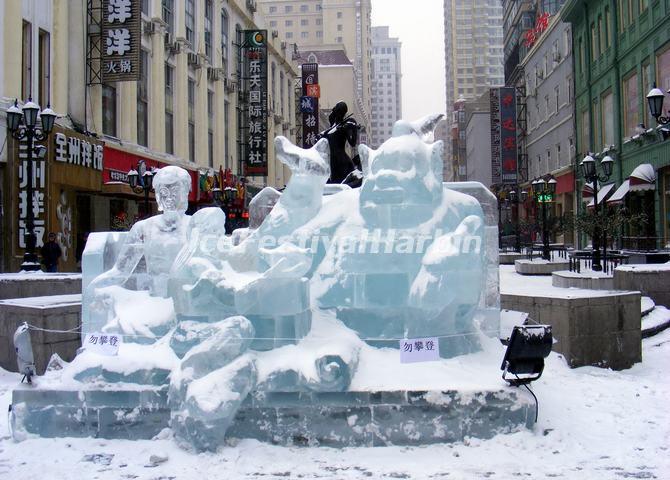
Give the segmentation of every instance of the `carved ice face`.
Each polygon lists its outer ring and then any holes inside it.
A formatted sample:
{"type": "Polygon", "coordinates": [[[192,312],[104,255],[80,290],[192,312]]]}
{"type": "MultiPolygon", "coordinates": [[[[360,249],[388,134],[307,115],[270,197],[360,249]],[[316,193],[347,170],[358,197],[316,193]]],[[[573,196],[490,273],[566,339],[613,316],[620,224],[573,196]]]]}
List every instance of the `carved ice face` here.
{"type": "Polygon", "coordinates": [[[376,151],[367,151],[364,155],[369,156],[370,166],[370,172],[362,188],[360,198],[362,206],[383,205],[399,205],[403,204],[418,205],[430,205],[440,196],[442,189],[442,184],[435,172],[442,163],[441,155],[442,151],[442,146],[441,142],[428,146],[415,135],[404,135],[390,138],[376,151]]]}
{"type": "Polygon", "coordinates": [[[166,212],[185,212],[188,205],[188,192],[181,183],[171,183],[169,184],[161,184],[156,190],[156,199],[160,210],[166,212]]]}

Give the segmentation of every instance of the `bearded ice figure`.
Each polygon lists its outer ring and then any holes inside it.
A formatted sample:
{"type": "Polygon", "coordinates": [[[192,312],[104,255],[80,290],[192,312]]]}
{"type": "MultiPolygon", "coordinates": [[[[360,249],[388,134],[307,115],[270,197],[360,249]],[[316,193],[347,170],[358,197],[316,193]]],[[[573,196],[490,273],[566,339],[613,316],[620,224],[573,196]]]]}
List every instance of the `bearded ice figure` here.
{"type": "Polygon", "coordinates": [[[333,243],[316,273],[324,287],[317,295],[320,307],[336,309],[338,318],[373,345],[397,347],[400,338],[440,337],[440,355],[448,357],[478,349],[476,312],[485,273],[483,244],[484,220],[481,206],[475,198],[446,188],[441,181],[443,166],[443,145],[441,141],[430,144],[425,142],[417,125],[402,120],[395,123],[392,136],[376,151],[363,146],[358,149],[366,176],[358,200],[358,210],[344,220],[334,233],[333,243]]]}

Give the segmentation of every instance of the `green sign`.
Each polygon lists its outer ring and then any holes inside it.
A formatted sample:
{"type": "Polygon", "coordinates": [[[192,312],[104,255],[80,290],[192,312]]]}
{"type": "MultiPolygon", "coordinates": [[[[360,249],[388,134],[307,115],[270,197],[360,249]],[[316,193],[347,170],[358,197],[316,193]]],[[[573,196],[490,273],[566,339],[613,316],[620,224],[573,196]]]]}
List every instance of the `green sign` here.
{"type": "Polygon", "coordinates": [[[540,203],[549,203],[553,201],[553,194],[548,193],[546,194],[538,194],[537,197],[537,201],[540,203]]]}

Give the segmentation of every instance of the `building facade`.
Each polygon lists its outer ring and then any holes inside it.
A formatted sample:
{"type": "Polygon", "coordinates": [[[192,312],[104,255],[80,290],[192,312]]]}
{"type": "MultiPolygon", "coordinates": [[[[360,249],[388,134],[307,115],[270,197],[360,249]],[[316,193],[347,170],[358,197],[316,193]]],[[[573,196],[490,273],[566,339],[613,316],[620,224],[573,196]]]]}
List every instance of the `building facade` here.
{"type": "MultiPolygon", "coordinates": [[[[500,0],[444,0],[445,55],[447,117],[452,123],[452,130],[458,128],[457,109],[454,104],[461,98],[465,100],[477,98],[492,86],[504,85],[503,52],[502,8],[500,0]]],[[[459,153],[448,147],[447,163],[455,163],[459,153]]],[[[451,166],[458,173],[459,164],[451,166]]],[[[460,130],[454,134],[460,137],[460,130]]]]}
{"type": "MultiPolygon", "coordinates": [[[[264,175],[244,178],[243,142],[249,126],[238,120],[243,94],[238,48],[245,30],[263,30],[265,21],[253,3],[240,0],[133,0],[130,5],[138,11],[137,57],[127,64],[139,69],[139,81],[114,81],[112,67],[105,71],[101,54],[96,54],[95,45],[110,47],[96,27],[103,22],[101,0],[90,2],[27,0],[0,3],[2,80],[0,84],[3,113],[14,99],[25,100],[30,96],[43,107],[48,104],[61,116],[54,131],[44,143],[48,150],[43,165],[37,161],[39,206],[34,208],[39,246],[48,231],[57,232],[61,248],[68,250],[68,259],[60,268],[74,271],[88,232],[106,230],[126,230],[138,219],[155,211],[152,193],[147,212],[143,196],[128,187],[127,173],[130,169],[180,165],[193,177],[188,207],[192,210],[213,203],[211,190],[214,185],[229,186],[236,190],[235,208],[244,209],[245,192],[267,185],[282,187],[289,179],[289,171],[275,158],[272,140],[276,134],[295,139],[296,98],[293,87],[299,72],[290,61],[291,51],[277,39],[267,38],[267,123],[266,127],[267,169],[264,175]]],[[[25,145],[8,138],[1,154],[3,182],[3,269],[14,270],[20,262],[26,205],[22,196],[25,145]]],[[[126,20],[135,20],[128,10],[126,20]]],[[[2,124],[3,141],[7,132],[2,124]]]]}
{"type": "MultiPolygon", "coordinates": [[[[573,110],[574,110],[572,46],[572,35],[570,25],[560,21],[559,16],[552,16],[547,27],[528,50],[520,65],[520,71],[525,73],[526,111],[527,128],[526,137],[526,145],[528,180],[553,175],[557,182],[555,200],[551,205],[554,214],[559,216],[575,211],[575,163],[576,157],[573,110]]],[[[566,243],[573,243],[572,234],[566,234],[563,239],[566,243]]],[[[531,195],[526,205],[529,209],[535,208],[531,195]]]]}
{"type": "Polygon", "coordinates": [[[490,93],[487,91],[477,99],[472,101],[466,102],[465,106],[466,138],[466,179],[469,181],[477,181],[488,187],[492,184],[491,120],[490,109],[490,93]]]}
{"type": "MultiPolygon", "coordinates": [[[[666,140],[649,111],[646,96],[655,83],[665,92],[670,89],[670,1],[631,0],[582,2],[568,0],[562,12],[562,19],[572,24],[575,73],[576,147],[578,161],[591,151],[601,157],[607,152],[614,160],[614,168],[610,180],[620,191],[621,200],[630,211],[644,213],[650,216],[646,227],[638,231],[627,229],[622,240],[622,247],[666,247],[670,241],[670,141],[666,140]],[[641,192],[625,191],[625,183],[638,166],[648,164],[655,174],[641,192]]],[[[665,106],[670,104],[670,95],[666,93],[665,106]]],[[[583,178],[578,178],[578,186],[583,186],[583,178]]],[[[577,204],[583,205],[583,196],[577,204]]]]}
{"type": "Polygon", "coordinates": [[[359,110],[363,112],[363,116],[357,120],[370,132],[372,68],[371,53],[372,44],[371,23],[371,0],[257,0],[267,19],[267,26],[271,34],[290,44],[295,44],[297,50],[314,50],[316,46],[331,49],[344,48],[347,55],[353,65],[356,78],[357,102],[361,103],[359,110]]]}
{"type": "Polygon", "coordinates": [[[370,146],[376,148],[391,136],[393,124],[402,117],[402,94],[401,43],[397,38],[389,37],[389,27],[385,26],[372,27],[372,59],[373,63],[372,92],[372,106],[370,146]]]}

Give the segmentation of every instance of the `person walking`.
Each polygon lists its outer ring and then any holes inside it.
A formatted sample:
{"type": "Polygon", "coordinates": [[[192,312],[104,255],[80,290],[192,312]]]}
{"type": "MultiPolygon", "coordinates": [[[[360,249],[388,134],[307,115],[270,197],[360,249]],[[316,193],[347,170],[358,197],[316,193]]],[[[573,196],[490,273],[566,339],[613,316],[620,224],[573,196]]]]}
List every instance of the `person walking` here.
{"type": "Polygon", "coordinates": [[[42,262],[46,267],[46,272],[57,272],[59,259],[62,254],[62,250],[56,241],[56,233],[50,232],[48,236],[48,241],[43,246],[41,250],[42,262]]]}

